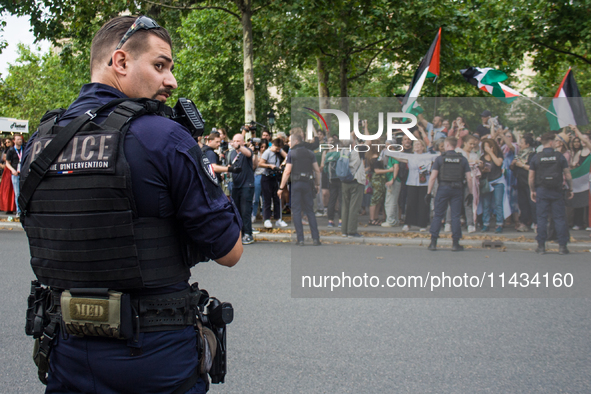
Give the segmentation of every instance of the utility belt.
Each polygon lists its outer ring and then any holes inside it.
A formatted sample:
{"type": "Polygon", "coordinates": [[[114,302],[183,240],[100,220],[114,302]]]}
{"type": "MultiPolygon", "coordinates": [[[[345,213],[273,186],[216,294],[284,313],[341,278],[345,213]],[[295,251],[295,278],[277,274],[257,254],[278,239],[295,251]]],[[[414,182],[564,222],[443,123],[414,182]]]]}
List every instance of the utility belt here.
{"type": "Polygon", "coordinates": [[[233,310],[231,304],[219,302],[216,298],[210,298],[206,290],[199,290],[197,283],[182,291],[161,295],[132,295],[106,289],[84,289],[56,290],[43,286],[37,281],[32,281],[28,303],[25,332],[36,339],[33,355],[33,359],[38,367],[40,380],[46,384],[46,375],[49,370],[49,356],[53,340],[60,330],[62,336],[73,335],[80,337],[90,336],[139,341],[139,333],[176,330],[180,330],[193,325],[196,330],[200,364],[198,377],[209,372],[213,383],[223,383],[226,371],[226,327],[233,319],[233,310]]]}
{"type": "Polygon", "coordinates": [[[464,188],[466,184],[464,180],[462,181],[456,181],[452,182],[448,181],[442,181],[440,182],[440,186],[446,186],[455,189],[462,189],[464,188]]]}
{"type": "Polygon", "coordinates": [[[293,173],[292,172],[291,177],[292,182],[299,181],[313,181],[314,179],[314,175],[311,173],[293,173]]]}

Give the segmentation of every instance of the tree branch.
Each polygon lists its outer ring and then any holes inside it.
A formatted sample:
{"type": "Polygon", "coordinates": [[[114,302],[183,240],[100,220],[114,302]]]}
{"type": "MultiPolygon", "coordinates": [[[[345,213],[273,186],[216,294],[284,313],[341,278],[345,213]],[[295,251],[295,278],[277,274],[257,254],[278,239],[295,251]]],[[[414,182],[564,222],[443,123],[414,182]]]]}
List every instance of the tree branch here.
{"type": "Polygon", "coordinates": [[[363,47],[351,47],[352,49],[354,48],[358,48],[353,50],[352,51],[348,53],[351,54],[362,52],[368,49],[373,46],[385,41],[389,39],[390,38],[385,38],[369,44],[363,47]]]}
{"type": "Polygon", "coordinates": [[[256,8],[252,10],[252,15],[256,14],[257,12],[273,3],[271,1],[267,3],[257,7],[256,8]]]}
{"type": "Polygon", "coordinates": [[[370,60],[366,67],[364,71],[351,78],[347,78],[348,81],[351,81],[356,79],[364,75],[368,72],[371,65],[378,55],[384,51],[384,48],[381,48],[370,60]]]}
{"type": "Polygon", "coordinates": [[[160,2],[156,2],[148,0],[144,0],[144,2],[151,4],[160,6],[166,8],[182,10],[200,10],[211,9],[220,10],[225,12],[235,17],[241,21],[241,16],[233,12],[228,9],[223,7],[211,6],[174,6],[166,4],[160,2]]]}
{"type": "Polygon", "coordinates": [[[555,51],[564,54],[576,57],[588,64],[591,64],[591,60],[588,59],[583,56],[567,51],[556,48],[536,40],[532,40],[533,42],[534,43],[540,45],[553,51],[555,51]]]}
{"type": "Polygon", "coordinates": [[[325,52],[321,46],[318,46],[319,49],[321,53],[325,56],[331,57],[334,58],[336,57],[333,55],[331,55],[325,52]]]}

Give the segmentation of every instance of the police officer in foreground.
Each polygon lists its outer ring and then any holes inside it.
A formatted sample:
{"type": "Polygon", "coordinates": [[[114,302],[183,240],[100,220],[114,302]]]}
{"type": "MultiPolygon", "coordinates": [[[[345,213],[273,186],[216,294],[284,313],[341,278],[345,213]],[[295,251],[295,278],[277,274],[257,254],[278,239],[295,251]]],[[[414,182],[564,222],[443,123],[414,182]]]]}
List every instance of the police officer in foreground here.
{"type": "Polygon", "coordinates": [[[452,251],[461,251],[465,248],[458,243],[462,236],[460,219],[464,196],[464,181],[466,181],[468,186],[468,193],[466,197],[467,204],[469,205],[473,199],[472,188],[471,171],[467,159],[460,153],[455,151],[457,144],[457,138],[453,137],[446,137],[444,143],[445,152],[434,161],[425,199],[428,206],[432,197],[431,193],[436,179],[438,180],[439,184],[434,204],[434,215],[430,226],[431,242],[428,249],[432,251],[436,250],[440,229],[449,203],[451,212],[452,241],[453,239],[452,251]]]}
{"type": "MultiPolygon", "coordinates": [[[[32,268],[41,285],[50,286],[49,304],[52,312],[49,322],[42,319],[44,311],[36,309],[44,300],[28,304],[34,311],[33,327],[27,326],[27,331],[43,330],[35,356],[48,393],[204,393],[208,379],[200,370],[196,331],[195,288],[189,285],[190,267],[200,260],[211,259],[229,268],[237,263],[242,253],[240,217],[206,167],[204,156],[188,129],[173,120],[150,112],[142,114],[141,109],[160,108],[178,85],[173,75],[172,45],[169,33],[150,18],[122,16],[110,20],[95,34],[91,49],[91,83],[84,85],[79,96],[66,111],[44,120],[27,147],[23,186],[36,177],[44,163],[37,161],[64,135],[75,129],[79,130],[49,167],[24,210],[23,219],[30,245],[32,268]],[[56,135],[54,124],[65,127],[56,135]],[[47,378],[42,368],[48,368],[47,378]],[[112,104],[118,98],[120,105],[112,104]]],[[[33,294],[43,289],[35,287],[33,294]]]]}
{"type": "Polygon", "coordinates": [[[291,174],[291,205],[292,217],[296,231],[297,237],[297,246],[304,246],[304,233],[302,221],[302,211],[307,215],[311,231],[314,246],[321,245],[317,222],[313,207],[313,201],[319,190],[321,176],[320,169],[316,160],[315,154],[304,146],[303,133],[302,129],[293,129],[291,133],[289,142],[290,148],[286,161],[286,165],[277,194],[281,198],[287,184],[288,180],[291,174]]]}
{"type": "Polygon", "coordinates": [[[559,152],[554,150],[552,145],[556,135],[550,132],[542,135],[541,142],[544,150],[535,154],[530,163],[528,180],[531,193],[531,200],[536,203],[537,227],[537,234],[536,239],[538,243],[536,253],[545,254],[545,244],[547,237],[547,230],[548,214],[552,212],[559,245],[559,255],[568,254],[567,244],[570,237],[566,220],[566,211],[563,184],[565,179],[568,187],[567,192],[567,198],[572,199],[574,195],[573,191],[572,178],[566,158],[559,152]]]}

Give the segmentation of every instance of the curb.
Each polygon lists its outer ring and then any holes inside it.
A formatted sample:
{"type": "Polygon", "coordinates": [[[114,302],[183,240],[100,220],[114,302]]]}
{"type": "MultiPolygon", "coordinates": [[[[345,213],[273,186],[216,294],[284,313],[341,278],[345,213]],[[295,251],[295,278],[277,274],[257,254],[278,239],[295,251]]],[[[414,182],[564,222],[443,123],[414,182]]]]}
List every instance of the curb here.
{"type": "MultiPolygon", "coordinates": [[[[331,235],[321,237],[321,241],[333,244],[349,244],[372,245],[403,246],[414,246],[427,247],[429,243],[429,238],[388,237],[377,237],[345,238],[338,236],[331,235]]],[[[468,240],[461,240],[462,246],[468,246],[472,249],[495,250],[499,251],[514,250],[529,250],[533,251],[537,246],[537,242],[515,242],[509,241],[503,242],[503,247],[499,248],[482,248],[483,240],[468,240]]],[[[295,233],[262,233],[254,235],[255,241],[265,241],[290,243],[294,242],[295,233]]],[[[568,248],[573,251],[582,252],[591,252],[591,243],[584,243],[569,243],[568,248]]],[[[0,230],[9,230],[24,231],[19,222],[0,222],[0,230]]],[[[451,248],[452,240],[448,238],[438,238],[438,247],[451,248]]],[[[558,246],[551,242],[547,247],[550,251],[558,246]]],[[[310,241],[309,236],[305,240],[310,241]]]]}
{"type": "MultiPolygon", "coordinates": [[[[338,236],[322,236],[321,241],[333,244],[385,245],[390,246],[421,246],[426,248],[430,242],[429,238],[370,237],[356,238],[346,238],[338,236]]],[[[514,242],[508,241],[503,243],[503,247],[498,249],[494,248],[482,248],[482,240],[461,240],[462,246],[468,246],[472,249],[495,250],[499,251],[514,250],[534,250],[537,246],[537,242],[514,242]]],[[[292,238],[296,234],[287,234],[262,233],[254,235],[255,241],[294,242],[292,238]]],[[[579,244],[569,242],[568,247],[571,251],[584,252],[591,252],[591,243],[579,244]]],[[[452,244],[452,240],[447,238],[439,238],[438,243],[438,247],[451,248],[452,244]]],[[[551,242],[548,246],[548,250],[557,249],[558,245],[551,242]]],[[[306,241],[312,241],[307,235],[306,241]]]]}
{"type": "Polygon", "coordinates": [[[24,231],[20,222],[0,222],[0,229],[13,230],[17,230],[24,231]]]}

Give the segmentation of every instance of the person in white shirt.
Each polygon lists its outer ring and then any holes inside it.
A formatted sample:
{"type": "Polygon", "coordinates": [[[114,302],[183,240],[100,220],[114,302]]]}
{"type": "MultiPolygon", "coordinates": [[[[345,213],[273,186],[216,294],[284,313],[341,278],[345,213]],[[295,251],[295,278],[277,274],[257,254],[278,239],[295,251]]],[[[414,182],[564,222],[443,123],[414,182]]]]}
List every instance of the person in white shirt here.
{"type": "Polygon", "coordinates": [[[384,155],[396,158],[400,162],[408,164],[409,172],[407,180],[406,217],[403,231],[409,231],[412,225],[418,226],[421,232],[426,232],[429,219],[430,208],[425,202],[431,167],[432,163],[440,154],[436,154],[426,153],[426,144],[421,140],[416,140],[413,144],[414,153],[411,154],[407,153],[386,151],[384,155]]]}

